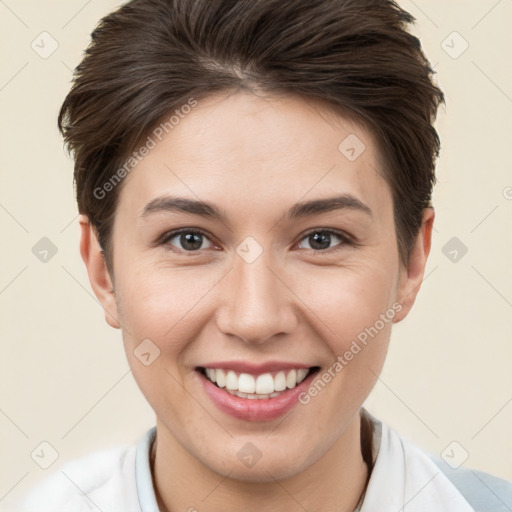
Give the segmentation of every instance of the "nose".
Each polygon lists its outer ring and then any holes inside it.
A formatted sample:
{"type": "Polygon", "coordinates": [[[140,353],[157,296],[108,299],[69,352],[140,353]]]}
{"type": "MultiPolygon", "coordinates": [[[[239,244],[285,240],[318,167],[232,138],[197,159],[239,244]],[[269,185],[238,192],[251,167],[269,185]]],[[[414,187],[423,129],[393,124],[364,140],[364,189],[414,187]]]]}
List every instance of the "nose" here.
{"type": "Polygon", "coordinates": [[[250,263],[239,257],[235,257],[234,267],[223,281],[221,293],[222,304],[217,313],[217,325],[220,331],[227,335],[231,335],[251,344],[262,344],[274,338],[278,335],[289,334],[293,332],[297,324],[297,317],[294,301],[295,296],[288,284],[287,273],[280,267],[272,264],[270,257],[265,250],[256,260],[250,263]]]}

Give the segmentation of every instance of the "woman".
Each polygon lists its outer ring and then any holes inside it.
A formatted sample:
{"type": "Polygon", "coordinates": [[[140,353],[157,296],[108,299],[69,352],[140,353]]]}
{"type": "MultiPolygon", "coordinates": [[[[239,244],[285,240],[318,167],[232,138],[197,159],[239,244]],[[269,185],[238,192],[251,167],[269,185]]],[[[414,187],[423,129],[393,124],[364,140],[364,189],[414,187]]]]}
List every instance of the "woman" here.
{"type": "Polygon", "coordinates": [[[439,140],[433,125],[443,94],[431,79],[432,71],[417,39],[405,30],[414,19],[393,2],[382,0],[217,0],[131,0],[99,23],[59,115],[59,126],[75,158],[75,177],[81,229],[81,253],[94,291],[103,306],[108,324],[122,330],[128,361],[140,389],[156,413],[156,424],[135,447],[98,453],[73,462],[34,491],[25,505],[28,510],[199,511],[434,511],[506,510],[510,484],[491,476],[492,489],[473,471],[448,472],[448,466],[408,443],[362,408],[384,364],[392,326],[408,315],[421,284],[429,251],[434,215],[431,198],[439,140]]]}

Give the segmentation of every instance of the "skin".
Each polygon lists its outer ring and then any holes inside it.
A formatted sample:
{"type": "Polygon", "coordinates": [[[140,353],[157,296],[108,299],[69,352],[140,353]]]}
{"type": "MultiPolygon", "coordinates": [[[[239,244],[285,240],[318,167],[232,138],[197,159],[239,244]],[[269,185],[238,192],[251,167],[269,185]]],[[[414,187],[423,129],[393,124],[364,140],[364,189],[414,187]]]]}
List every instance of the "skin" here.
{"type": "Polygon", "coordinates": [[[81,215],[81,252],[94,291],[104,307],[107,323],[122,330],[127,357],[135,379],[157,416],[157,438],[153,477],[161,510],[184,511],[194,507],[199,511],[352,511],[359,500],[368,473],[360,451],[360,408],[376,382],[386,356],[392,325],[407,316],[421,284],[429,251],[434,211],[427,208],[407,266],[399,261],[391,191],[382,174],[375,138],[361,126],[326,110],[325,106],[291,96],[258,96],[245,91],[204,99],[135,167],[123,183],[113,229],[113,276],[109,275],[95,233],[85,216],[81,215]],[[194,367],[218,360],[292,361],[329,368],[361,332],[397,303],[401,309],[308,405],[297,404],[285,418],[262,422],[243,421],[224,414],[207,398],[194,367]],[[227,223],[180,212],[162,212],[140,216],[147,202],[165,194],[208,201],[218,206],[227,218],[227,223]],[[335,194],[352,194],[371,209],[371,215],[348,207],[289,221],[284,214],[297,202],[329,197],[335,194]],[[199,249],[187,252],[179,235],[159,245],[162,235],[178,228],[196,228],[207,232],[199,249]],[[337,148],[349,134],[355,134],[367,147],[352,163],[337,148]],[[146,338],[160,349],[160,356],[147,367],[134,356],[134,349],[146,338]],[[250,264],[236,253],[237,246],[250,235],[264,251],[250,264]],[[318,249],[309,235],[320,228],[337,230],[349,235],[357,244],[347,243],[333,235],[318,249]],[[263,455],[250,469],[241,463],[236,453],[250,441],[263,455]]]}

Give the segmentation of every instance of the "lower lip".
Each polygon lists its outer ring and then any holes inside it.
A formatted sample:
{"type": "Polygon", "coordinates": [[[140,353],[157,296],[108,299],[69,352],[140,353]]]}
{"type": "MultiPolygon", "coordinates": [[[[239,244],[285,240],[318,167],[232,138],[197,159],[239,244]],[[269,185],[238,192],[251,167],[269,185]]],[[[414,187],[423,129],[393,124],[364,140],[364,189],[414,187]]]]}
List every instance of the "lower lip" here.
{"type": "Polygon", "coordinates": [[[214,384],[199,371],[197,372],[206,393],[218,408],[223,412],[229,415],[242,420],[255,422],[262,421],[269,421],[277,418],[283,415],[293,408],[298,402],[298,398],[300,394],[306,391],[317,372],[310,373],[306,379],[294,388],[285,390],[278,396],[266,399],[250,399],[238,397],[227,392],[224,388],[220,388],[214,384]]]}

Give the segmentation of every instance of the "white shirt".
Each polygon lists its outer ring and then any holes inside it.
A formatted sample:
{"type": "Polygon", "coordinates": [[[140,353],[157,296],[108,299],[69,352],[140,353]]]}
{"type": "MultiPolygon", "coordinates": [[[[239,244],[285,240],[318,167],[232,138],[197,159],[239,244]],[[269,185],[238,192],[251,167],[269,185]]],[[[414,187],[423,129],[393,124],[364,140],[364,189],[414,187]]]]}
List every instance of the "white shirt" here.
{"type": "MultiPolygon", "coordinates": [[[[360,512],[510,512],[512,508],[512,484],[496,477],[467,469],[450,470],[444,463],[401,438],[393,429],[369,415],[374,425],[373,448],[374,466],[360,512]],[[472,502],[472,507],[465,498],[472,502]]],[[[156,427],[149,429],[137,445],[127,445],[96,452],[67,463],[36,486],[26,498],[9,510],[20,512],[88,512],[92,511],[111,512],[159,512],[154,491],[150,465],[151,446],[156,435],[156,427]]]]}

